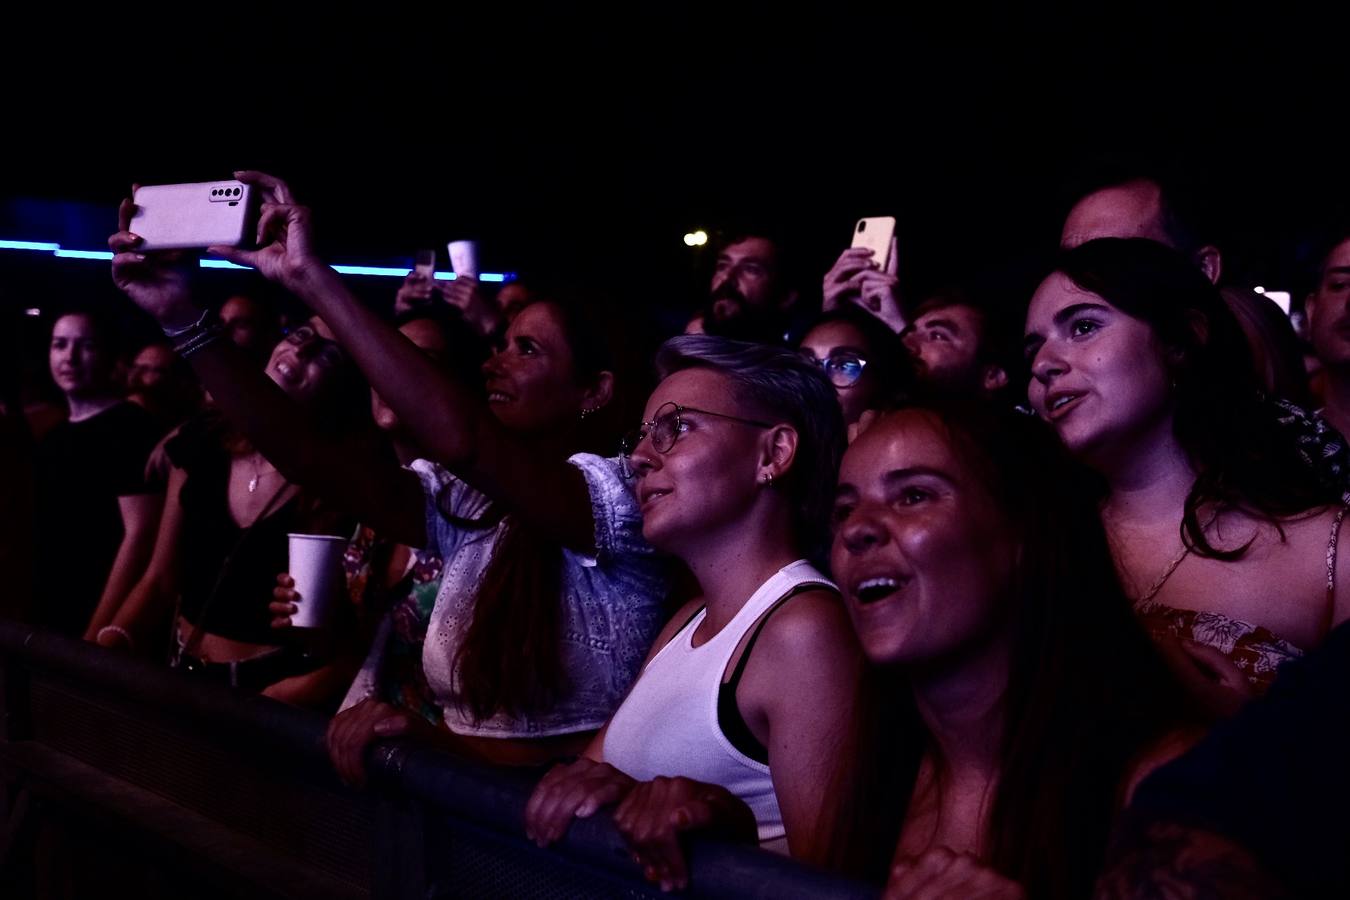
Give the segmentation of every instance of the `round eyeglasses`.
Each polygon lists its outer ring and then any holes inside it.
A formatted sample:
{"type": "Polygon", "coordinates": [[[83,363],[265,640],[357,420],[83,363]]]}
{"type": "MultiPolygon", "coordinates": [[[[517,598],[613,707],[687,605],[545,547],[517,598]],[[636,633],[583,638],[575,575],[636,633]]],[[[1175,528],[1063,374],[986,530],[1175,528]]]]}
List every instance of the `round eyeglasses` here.
{"type": "Polygon", "coordinates": [[[867,359],[855,353],[834,353],[822,359],[803,349],[802,356],[810,362],[819,365],[830,382],[837,387],[850,387],[860,379],[867,364],[867,359]]]}
{"type": "Polygon", "coordinates": [[[652,421],[640,423],[639,427],[629,432],[622,438],[620,458],[624,475],[631,478],[635,475],[630,460],[631,455],[644,437],[650,436],[653,449],[662,454],[669,453],[678,437],[685,429],[684,414],[690,414],[710,416],[760,428],[773,428],[771,423],[680,405],[672,401],[659,406],[652,421]]]}

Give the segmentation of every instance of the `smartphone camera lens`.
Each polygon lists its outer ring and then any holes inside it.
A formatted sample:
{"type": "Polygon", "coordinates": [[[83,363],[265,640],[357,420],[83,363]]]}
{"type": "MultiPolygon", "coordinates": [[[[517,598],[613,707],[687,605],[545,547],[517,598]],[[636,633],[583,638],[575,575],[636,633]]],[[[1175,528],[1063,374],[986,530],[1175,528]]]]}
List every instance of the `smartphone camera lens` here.
{"type": "Polygon", "coordinates": [[[239,188],[234,188],[233,191],[233,195],[237,196],[241,194],[241,189],[239,188]]]}
{"type": "Polygon", "coordinates": [[[857,232],[862,233],[866,228],[866,221],[860,221],[857,226],[857,232]]]}
{"type": "Polygon", "coordinates": [[[211,193],[212,193],[212,196],[219,196],[220,192],[219,189],[213,189],[211,193]]]}

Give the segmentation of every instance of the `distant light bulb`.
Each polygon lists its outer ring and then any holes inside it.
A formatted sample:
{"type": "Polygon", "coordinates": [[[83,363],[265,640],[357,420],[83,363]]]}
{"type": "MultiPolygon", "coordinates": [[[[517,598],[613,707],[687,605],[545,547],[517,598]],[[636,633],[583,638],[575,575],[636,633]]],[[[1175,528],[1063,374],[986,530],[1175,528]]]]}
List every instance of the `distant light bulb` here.
{"type": "Polygon", "coordinates": [[[1258,285],[1253,288],[1254,292],[1258,294],[1266,294],[1266,289],[1262,286],[1258,285]]]}
{"type": "Polygon", "coordinates": [[[29,317],[40,317],[42,313],[39,308],[29,308],[24,310],[24,314],[29,317]]]}
{"type": "Polygon", "coordinates": [[[685,245],[689,247],[693,247],[697,245],[698,241],[697,235],[694,233],[686,233],[683,238],[685,245]]]}

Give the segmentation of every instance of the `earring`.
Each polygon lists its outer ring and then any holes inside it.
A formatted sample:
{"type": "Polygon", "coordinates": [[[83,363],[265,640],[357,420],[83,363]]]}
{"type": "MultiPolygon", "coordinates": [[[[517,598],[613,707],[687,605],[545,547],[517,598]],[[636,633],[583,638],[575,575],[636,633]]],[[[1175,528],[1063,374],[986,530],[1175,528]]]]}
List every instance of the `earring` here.
{"type": "Polygon", "coordinates": [[[580,417],[583,421],[590,415],[596,411],[596,409],[583,407],[580,412],[580,417]]]}
{"type": "Polygon", "coordinates": [[[772,487],[774,478],[772,472],[765,472],[762,482],[766,487],[772,487]]]}

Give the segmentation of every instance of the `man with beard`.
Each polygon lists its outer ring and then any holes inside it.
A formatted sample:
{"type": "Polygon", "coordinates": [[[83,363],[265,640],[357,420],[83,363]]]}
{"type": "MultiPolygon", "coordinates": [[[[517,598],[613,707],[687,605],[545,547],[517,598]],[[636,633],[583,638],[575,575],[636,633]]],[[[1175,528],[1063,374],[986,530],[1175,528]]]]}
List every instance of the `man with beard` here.
{"type": "Polygon", "coordinates": [[[912,321],[900,335],[913,360],[917,388],[923,392],[998,400],[1004,397],[1015,373],[1017,345],[1010,332],[1006,319],[979,305],[962,292],[951,289],[932,294],[916,307],[912,321]]]}
{"type": "Polygon", "coordinates": [[[730,237],[719,252],[710,287],[710,295],[701,312],[693,321],[701,323],[703,333],[747,341],[775,344],[790,344],[791,315],[798,298],[798,293],[787,270],[786,254],[780,240],[760,234],[743,233],[730,237]]]}

